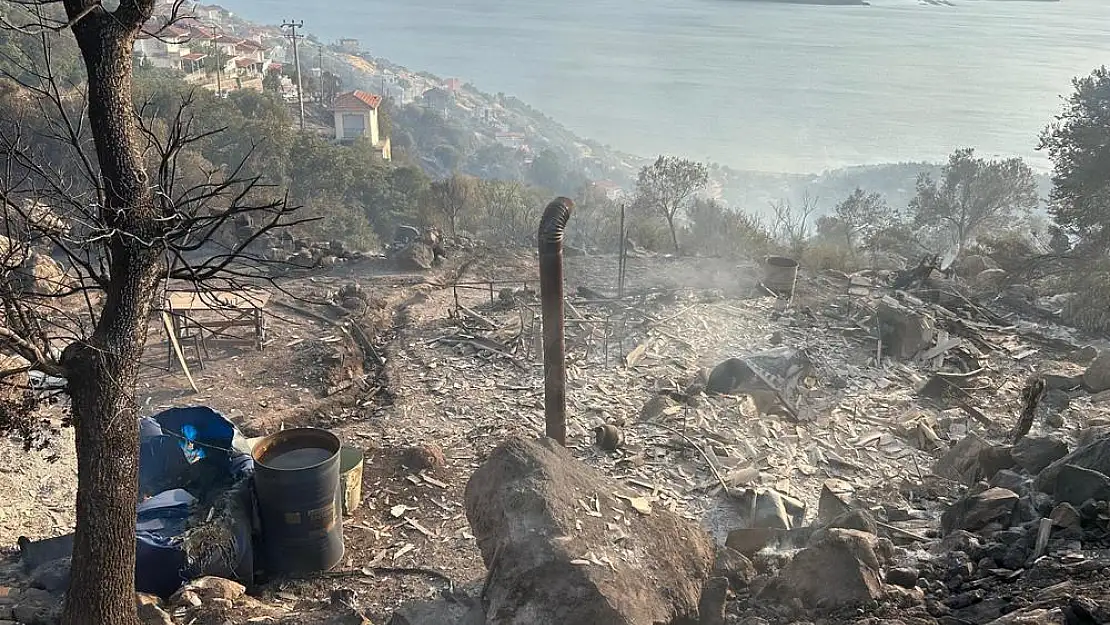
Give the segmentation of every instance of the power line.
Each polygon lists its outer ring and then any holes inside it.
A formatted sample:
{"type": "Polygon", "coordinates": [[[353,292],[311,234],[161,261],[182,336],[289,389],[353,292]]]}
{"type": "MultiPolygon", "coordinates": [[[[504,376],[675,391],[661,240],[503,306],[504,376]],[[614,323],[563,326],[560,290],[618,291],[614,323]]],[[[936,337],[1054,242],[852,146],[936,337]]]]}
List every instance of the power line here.
{"type": "Polygon", "coordinates": [[[297,28],[303,29],[303,20],[295,22],[291,20],[282,23],[281,28],[290,30],[290,34],[286,36],[291,39],[293,51],[297,84],[297,92],[299,108],[300,130],[305,130],[305,117],[303,95],[301,71],[298,48],[298,39],[303,37],[303,35],[297,35],[297,28]]]}

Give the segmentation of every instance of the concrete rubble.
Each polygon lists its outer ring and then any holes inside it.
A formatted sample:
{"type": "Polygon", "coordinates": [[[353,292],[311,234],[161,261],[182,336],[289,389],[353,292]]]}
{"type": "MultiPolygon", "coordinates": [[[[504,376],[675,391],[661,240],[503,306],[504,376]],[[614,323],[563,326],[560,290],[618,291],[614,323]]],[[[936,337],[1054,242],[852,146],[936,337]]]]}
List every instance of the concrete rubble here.
{"type": "MultiPolygon", "coordinates": [[[[413,602],[387,605],[393,625],[548,623],[942,623],[1103,623],[1109,592],[1102,573],[1110,564],[1110,402],[1097,394],[1110,389],[1110,359],[1071,329],[1040,319],[1032,322],[997,299],[976,296],[996,269],[988,258],[969,259],[954,279],[886,272],[804,274],[794,300],[786,303],[736,283],[754,267],[709,269],[698,259],[667,264],[646,254],[631,262],[633,281],[622,298],[614,295],[615,260],[568,257],[567,387],[569,448],[532,440],[544,428],[535,277],[493,276],[472,293],[421,284],[399,314],[427,320],[426,335],[402,334],[383,365],[394,401],[416,415],[441,414],[448,428],[427,436],[413,418],[379,437],[397,456],[398,471],[372,483],[388,494],[348,523],[373,547],[343,565],[330,596],[307,600],[274,585],[257,595],[211,579],[197,580],[169,599],[143,603],[144,623],[299,623],[325,606],[351,623],[371,622],[357,600],[362,588],[387,579],[374,570],[438,564],[428,554],[470,548],[485,570],[413,602]],[[719,389],[711,372],[728,361],[733,382],[719,389]],[[464,513],[451,480],[468,478],[464,513]],[[420,305],[438,297],[450,312],[420,305]],[[791,353],[780,368],[766,356],[791,353]],[[426,487],[418,497],[395,484],[426,487]],[[1024,392],[1040,378],[1044,393],[1024,392]]],[[[0,593],[0,620],[52,623],[58,593],[22,587],[11,600],[0,593]]],[[[368,288],[345,285],[331,289],[338,309],[372,301],[368,288]]]]}

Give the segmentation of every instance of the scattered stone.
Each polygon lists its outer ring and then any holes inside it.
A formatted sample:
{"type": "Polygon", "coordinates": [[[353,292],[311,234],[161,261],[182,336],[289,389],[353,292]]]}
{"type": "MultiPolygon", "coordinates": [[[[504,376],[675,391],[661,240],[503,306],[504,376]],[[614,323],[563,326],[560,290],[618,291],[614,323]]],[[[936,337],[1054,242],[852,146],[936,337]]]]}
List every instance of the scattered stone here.
{"type": "Polygon", "coordinates": [[[1089,499],[1100,500],[1110,499],[1110,477],[1098,471],[1068,464],[1062,467],[1058,473],[1054,495],[1057,502],[1066,502],[1079,507],[1089,499]]]}
{"type": "Polygon", "coordinates": [[[987,625],[1043,625],[1049,623],[1058,623],[1062,612],[1058,609],[1031,608],[1029,609],[1016,611],[989,622],[987,625]]]}
{"type": "Polygon", "coordinates": [[[1110,351],[1099,351],[1098,355],[1091,361],[1083,375],[1083,382],[1085,387],[1092,393],[1098,393],[1103,391],[1110,390],[1110,351]]]}
{"type": "Polygon", "coordinates": [[[446,466],[446,458],[442,451],[438,446],[431,444],[426,444],[407,448],[403,451],[401,462],[405,467],[414,472],[433,471],[441,469],[446,466]]]}
{"type": "Polygon", "coordinates": [[[975,433],[970,433],[954,445],[934,466],[932,470],[934,474],[971,486],[978,482],[983,476],[979,461],[981,451],[990,448],[990,444],[975,433]]]}
{"type": "Polygon", "coordinates": [[[1054,508],[1049,516],[1055,526],[1061,528],[1078,528],[1081,524],[1081,517],[1079,512],[1072,504],[1064,502],[1059,504],[1054,508]]]}
{"type": "MultiPolygon", "coordinates": [[[[1065,456],[1057,460],[1041,471],[1038,475],[1034,487],[1039,490],[1051,494],[1055,493],[1057,484],[1057,478],[1060,471],[1065,465],[1071,465],[1105,474],[1110,474],[1110,436],[1103,432],[1097,432],[1086,442],[1065,456]]],[[[1081,442],[1085,439],[1081,433],[1081,442]]]]}
{"type": "Polygon", "coordinates": [[[170,615],[163,610],[159,605],[150,603],[140,603],[137,607],[138,616],[141,625],[174,625],[174,622],[170,615]]]}
{"type": "Polygon", "coordinates": [[[1000,523],[1004,526],[1008,525],[1008,521],[1018,500],[1018,495],[1011,490],[994,487],[979,493],[970,493],[957,501],[942,514],[941,525],[945,535],[960,529],[971,531],[982,530],[992,523],[1000,523]]]}
{"type": "Polygon", "coordinates": [[[977,288],[984,289],[999,289],[1004,285],[1007,275],[1006,270],[995,268],[993,269],[986,269],[975,276],[974,281],[977,288]]]}
{"type": "Polygon", "coordinates": [[[1099,350],[1095,347],[1091,345],[1087,345],[1068,354],[1067,359],[1072,362],[1082,365],[1089,365],[1099,354],[1099,350]]]}
{"type": "Polygon", "coordinates": [[[835,528],[828,530],[818,543],[799,552],[782,571],[783,587],[809,605],[830,608],[855,606],[879,599],[882,595],[880,568],[875,552],[876,536],[855,530],[835,528]]]}
{"type": "Polygon", "coordinates": [[[906,567],[908,568],[894,568],[889,570],[885,577],[886,583],[907,588],[916,588],[920,574],[918,570],[906,567]]]}
{"type": "Polygon", "coordinates": [[[488,625],[549,625],[572,623],[587,625],[622,625],[664,623],[696,618],[701,591],[712,569],[716,555],[710,537],[694,523],[659,507],[651,515],[627,514],[623,540],[616,544],[605,524],[615,510],[628,511],[628,502],[615,496],[623,490],[622,486],[576,460],[566,449],[549,439],[534,441],[513,436],[495,450],[469,480],[466,489],[466,514],[488,570],[488,625]],[[580,501],[594,503],[602,514],[596,518],[582,511],[580,501]]]}
{"type": "Polygon", "coordinates": [[[961,610],[982,601],[986,593],[981,590],[978,589],[958,594],[951,597],[945,602],[948,607],[953,610],[961,610]]]}
{"type": "Polygon", "coordinates": [[[729,586],[734,592],[738,592],[748,587],[757,574],[756,570],[752,562],[741,553],[727,546],[717,548],[714,570],[714,576],[723,576],[728,580],[729,586]]]}
{"type": "Polygon", "coordinates": [[[1068,446],[1064,441],[1047,437],[1027,437],[1023,438],[1015,444],[1011,453],[1014,461],[1017,465],[1032,475],[1036,475],[1053,463],[1068,454],[1068,446]]]}
{"type": "Polygon", "coordinates": [[[190,581],[178,591],[178,593],[189,592],[195,593],[203,602],[209,602],[218,599],[222,599],[234,602],[244,595],[246,591],[245,587],[240,583],[220,577],[207,576],[190,581]]]}
{"type": "Polygon", "coordinates": [[[933,553],[939,553],[962,552],[969,556],[974,557],[982,551],[982,544],[977,536],[965,530],[956,530],[948,534],[934,546],[933,553]]]}

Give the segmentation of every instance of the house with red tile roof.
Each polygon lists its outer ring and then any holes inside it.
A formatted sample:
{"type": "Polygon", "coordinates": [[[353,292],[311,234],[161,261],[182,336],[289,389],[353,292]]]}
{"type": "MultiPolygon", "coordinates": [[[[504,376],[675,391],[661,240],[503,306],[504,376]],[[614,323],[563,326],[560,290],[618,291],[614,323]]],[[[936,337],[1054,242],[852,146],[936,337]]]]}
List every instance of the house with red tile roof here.
{"type": "Polygon", "coordinates": [[[381,96],[358,90],[338,94],[333,105],[336,141],[344,143],[352,142],[361,137],[368,139],[376,150],[380,150],[383,158],[389,161],[391,157],[391,149],[390,138],[380,136],[378,120],[378,110],[382,101],[381,96]]]}

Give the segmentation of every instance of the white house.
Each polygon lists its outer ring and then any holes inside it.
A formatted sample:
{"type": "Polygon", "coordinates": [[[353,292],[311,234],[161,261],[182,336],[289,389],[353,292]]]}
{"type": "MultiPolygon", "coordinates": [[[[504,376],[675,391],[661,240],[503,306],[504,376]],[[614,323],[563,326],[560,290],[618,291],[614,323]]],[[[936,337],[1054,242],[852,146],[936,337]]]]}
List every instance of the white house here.
{"type": "Polygon", "coordinates": [[[336,140],[340,142],[351,142],[361,137],[368,138],[376,150],[380,150],[383,158],[389,161],[391,157],[391,147],[389,137],[380,137],[378,121],[378,111],[382,100],[381,96],[358,90],[340,94],[336,97],[333,105],[336,140]]]}

